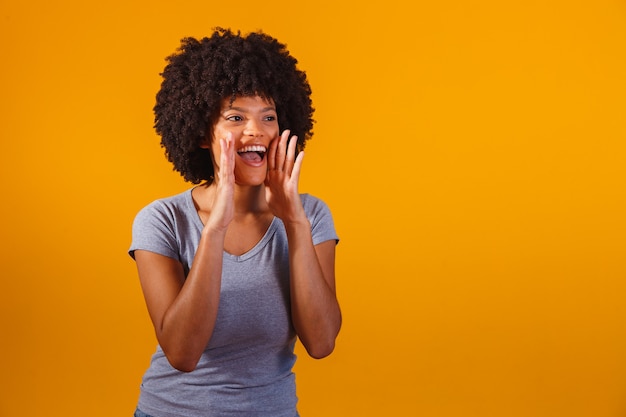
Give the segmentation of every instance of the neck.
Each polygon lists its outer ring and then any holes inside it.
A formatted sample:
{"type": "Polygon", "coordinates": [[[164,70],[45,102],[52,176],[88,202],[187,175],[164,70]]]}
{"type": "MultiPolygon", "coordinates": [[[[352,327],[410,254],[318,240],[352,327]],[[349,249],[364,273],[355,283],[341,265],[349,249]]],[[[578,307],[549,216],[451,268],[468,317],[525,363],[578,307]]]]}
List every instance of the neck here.
{"type": "MultiPolygon", "coordinates": [[[[256,186],[244,186],[235,184],[234,191],[234,207],[236,215],[257,214],[266,212],[269,210],[265,196],[265,185],[263,184],[256,186]]],[[[196,188],[195,192],[198,197],[197,202],[199,210],[211,211],[217,187],[216,181],[196,188]],[[203,195],[206,197],[199,197],[203,195]]]]}
{"type": "Polygon", "coordinates": [[[266,212],[268,208],[267,202],[265,196],[265,185],[262,184],[258,186],[242,186],[235,184],[234,197],[235,213],[240,214],[255,213],[266,212]]]}

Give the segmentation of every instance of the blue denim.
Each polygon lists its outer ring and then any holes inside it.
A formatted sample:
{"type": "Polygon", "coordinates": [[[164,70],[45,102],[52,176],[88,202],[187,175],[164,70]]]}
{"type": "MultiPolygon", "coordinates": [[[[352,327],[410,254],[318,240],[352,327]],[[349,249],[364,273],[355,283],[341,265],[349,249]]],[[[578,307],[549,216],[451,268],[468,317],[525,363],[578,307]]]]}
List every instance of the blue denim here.
{"type": "MultiPolygon", "coordinates": [[[[134,416],[132,417],[153,417],[147,414],[146,414],[137,408],[135,411],[134,416]]],[[[299,417],[299,414],[296,414],[296,417],[299,417]]]]}
{"type": "Polygon", "coordinates": [[[133,417],[153,417],[147,414],[146,414],[137,408],[135,411],[135,412],[133,417]]]}

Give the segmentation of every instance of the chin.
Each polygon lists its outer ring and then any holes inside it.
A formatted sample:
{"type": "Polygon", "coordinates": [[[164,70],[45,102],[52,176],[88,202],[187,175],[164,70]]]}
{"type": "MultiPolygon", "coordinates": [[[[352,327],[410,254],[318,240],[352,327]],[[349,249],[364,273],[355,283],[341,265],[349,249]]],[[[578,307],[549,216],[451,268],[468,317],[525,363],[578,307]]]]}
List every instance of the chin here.
{"type": "Polygon", "coordinates": [[[259,186],[264,184],[267,176],[267,168],[268,167],[264,166],[253,169],[246,169],[238,171],[235,171],[235,184],[243,186],[259,186]]]}
{"type": "Polygon", "coordinates": [[[239,186],[243,186],[256,187],[264,185],[265,181],[265,177],[261,178],[240,178],[236,177],[235,179],[235,183],[239,186]]]}

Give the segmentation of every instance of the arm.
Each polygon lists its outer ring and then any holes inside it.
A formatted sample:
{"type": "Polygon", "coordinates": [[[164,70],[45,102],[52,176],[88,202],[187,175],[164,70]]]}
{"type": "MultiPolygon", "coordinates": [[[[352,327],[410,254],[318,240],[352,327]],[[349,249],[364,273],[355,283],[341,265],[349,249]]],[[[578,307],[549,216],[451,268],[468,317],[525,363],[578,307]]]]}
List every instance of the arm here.
{"type": "Polygon", "coordinates": [[[335,241],[329,241],[313,246],[310,231],[310,226],[307,221],[305,225],[295,224],[287,226],[290,256],[292,319],[297,333],[310,356],[318,359],[329,355],[334,349],[335,341],[341,326],[341,314],[335,291],[335,241]]]}
{"type": "Polygon", "coordinates": [[[174,259],[151,252],[139,250],[134,252],[140,280],[149,314],[152,321],[157,339],[171,365],[181,371],[188,372],[194,369],[211,336],[217,314],[221,282],[221,253],[223,246],[219,246],[219,236],[203,233],[193,264],[185,280],[182,264],[174,259]]]}
{"type": "Polygon", "coordinates": [[[186,372],[194,370],[211,337],[217,315],[221,285],[222,263],[224,241],[227,227],[232,219],[233,182],[232,167],[234,153],[231,138],[222,141],[221,167],[215,203],[212,208],[210,216],[203,230],[195,256],[189,272],[185,279],[182,263],[174,259],[148,251],[136,250],[135,257],[139,276],[150,317],[154,327],[157,339],[171,365],[178,370],[186,372]]]}
{"type": "Polygon", "coordinates": [[[285,224],[288,239],[291,282],[291,315],[296,332],[310,356],[317,358],[325,357],[333,351],[336,338],[341,326],[341,314],[335,291],[335,241],[327,241],[314,246],[312,241],[311,226],[306,216],[297,188],[300,170],[304,153],[302,152],[295,158],[296,137],[293,137],[287,146],[289,131],[284,131],[280,138],[273,141],[269,150],[269,166],[266,195],[271,209],[285,224]]]}

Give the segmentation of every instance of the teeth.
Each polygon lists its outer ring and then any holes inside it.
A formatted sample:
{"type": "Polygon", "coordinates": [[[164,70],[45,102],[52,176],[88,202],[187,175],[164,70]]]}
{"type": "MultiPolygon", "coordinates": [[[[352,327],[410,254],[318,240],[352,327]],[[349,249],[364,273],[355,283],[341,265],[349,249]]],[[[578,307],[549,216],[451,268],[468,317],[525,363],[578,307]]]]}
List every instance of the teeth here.
{"type": "Polygon", "coordinates": [[[259,145],[253,145],[251,146],[247,146],[242,148],[237,151],[238,153],[251,152],[266,152],[266,147],[259,145]]]}

